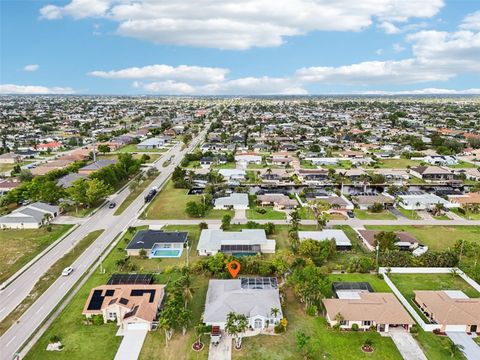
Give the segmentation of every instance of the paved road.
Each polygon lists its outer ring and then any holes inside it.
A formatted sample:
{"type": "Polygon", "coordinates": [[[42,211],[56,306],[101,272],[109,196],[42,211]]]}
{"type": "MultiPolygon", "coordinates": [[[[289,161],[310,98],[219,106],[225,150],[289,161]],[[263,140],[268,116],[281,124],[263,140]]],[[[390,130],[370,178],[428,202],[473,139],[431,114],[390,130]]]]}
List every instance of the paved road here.
{"type": "MultiPolygon", "coordinates": [[[[20,318],[0,339],[0,347],[3,359],[11,359],[18,350],[74,285],[91,265],[95,262],[116,236],[133,223],[140,214],[144,206],[144,197],[150,189],[146,189],[120,216],[113,216],[114,210],[104,208],[99,211],[86,222],[80,226],[40,260],[12,283],[0,294],[0,305],[6,315],[20,303],[39,278],[41,274],[45,272],[72,247],[74,242],[81,239],[90,232],[96,229],[107,229],[72,265],[75,270],[70,276],[57,279],[20,318]]],[[[204,130],[193,140],[188,148],[181,150],[181,143],[165,153],[166,157],[174,156],[169,166],[162,168],[163,160],[154,163],[161,172],[151,185],[160,187],[167,181],[174,169],[181,161],[185,154],[196,146],[206,134],[207,125],[204,130]]],[[[128,195],[129,189],[124,189],[116,198],[118,204],[128,195]]]]}
{"type": "MultiPolygon", "coordinates": [[[[429,220],[410,220],[406,219],[388,220],[361,220],[354,218],[356,219],[340,220],[332,220],[328,222],[328,226],[341,225],[348,225],[357,228],[361,228],[366,225],[413,225],[422,226],[437,225],[456,226],[469,225],[480,226],[480,220],[437,220],[433,219],[429,220]]],[[[197,225],[200,221],[193,219],[191,220],[136,220],[133,226],[152,225],[197,225]]],[[[261,224],[271,222],[277,225],[286,225],[290,224],[288,220],[252,220],[261,224]]],[[[201,219],[201,221],[211,225],[221,224],[221,219],[201,219]]],[[[235,218],[231,223],[245,224],[251,220],[245,219],[239,219],[235,218]]],[[[300,224],[307,225],[316,225],[315,220],[303,220],[300,224]]]]}
{"type": "Polygon", "coordinates": [[[468,360],[476,360],[480,359],[480,346],[474,341],[472,337],[467,334],[463,332],[447,332],[447,336],[456,344],[462,347],[462,351],[465,356],[468,360]]]}

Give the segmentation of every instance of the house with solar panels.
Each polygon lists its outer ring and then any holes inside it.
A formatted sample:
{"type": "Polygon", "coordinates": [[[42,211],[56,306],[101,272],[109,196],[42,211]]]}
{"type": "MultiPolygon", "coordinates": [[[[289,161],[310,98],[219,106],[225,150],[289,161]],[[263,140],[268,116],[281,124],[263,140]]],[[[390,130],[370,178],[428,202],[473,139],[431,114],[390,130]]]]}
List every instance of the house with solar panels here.
{"type": "Polygon", "coordinates": [[[148,257],[151,258],[176,258],[181,257],[184,248],[187,244],[188,232],[177,232],[179,231],[168,232],[160,230],[142,230],[137,232],[126,248],[127,255],[132,256],[139,256],[141,250],[145,250],[148,257]]]}
{"type": "Polygon", "coordinates": [[[255,255],[261,253],[275,253],[276,242],[273,240],[267,239],[266,234],[264,229],[243,229],[240,231],[225,231],[217,229],[204,229],[201,233],[197,247],[198,254],[201,256],[207,256],[214,255],[219,252],[236,256],[255,255]]]}
{"type": "Polygon", "coordinates": [[[146,284],[112,284],[102,285],[92,289],[85,304],[82,314],[89,318],[95,315],[101,315],[105,323],[115,321],[121,330],[153,330],[158,323],[158,315],[165,293],[164,289],[166,285],[146,284]]]}
{"type": "Polygon", "coordinates": [[[205,308],[203,319],[206,325],[217,326],[224,331],[226,323],[227,315],[232,312],[245,315],[247,319],[249,328],[261,332],[278,324],[283,317],[279,292],[276,278],[268,277],[261,277],[259,278],[243,278],[227,280],[213,279],[209,280],[209,285],[206,297],[205,308]]]}

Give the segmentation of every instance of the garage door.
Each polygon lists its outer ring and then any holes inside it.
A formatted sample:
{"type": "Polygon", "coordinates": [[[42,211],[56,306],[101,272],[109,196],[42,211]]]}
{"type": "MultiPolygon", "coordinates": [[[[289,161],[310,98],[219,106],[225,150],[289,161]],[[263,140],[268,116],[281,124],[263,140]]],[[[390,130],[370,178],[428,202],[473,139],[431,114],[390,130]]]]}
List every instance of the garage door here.
{"type": "Polygon", "coordinates": [[[149,325],[146,323],[127,323],[127,329],[130,330],[149,330],[149,325]]]}
{"type": "Polygon", "coordinates": [[[447,325],[446,328],[446,332],[466,332],[466,326],[464,325],[447,325]]]}

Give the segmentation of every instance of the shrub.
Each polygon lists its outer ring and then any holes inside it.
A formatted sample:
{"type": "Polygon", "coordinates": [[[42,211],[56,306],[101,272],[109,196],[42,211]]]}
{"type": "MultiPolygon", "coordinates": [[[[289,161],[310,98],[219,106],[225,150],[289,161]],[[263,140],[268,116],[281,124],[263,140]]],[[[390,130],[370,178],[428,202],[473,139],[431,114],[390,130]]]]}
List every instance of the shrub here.
{"type": "Polygon", "coordinates": [[[318,311],[317,307],[318,306],[312,305],[308,307],[306,311],[307,315],[312,316],[316,316],[318,311]]]}
{"type": "Polygon", "coordinates": [[[279,324],[274,327],[274,332],[277,334],[285,332],[285,328],[281,325],[283,324],[279,324]]]}
{"type": "Polygon", "coordinates": [[[358,324],[354,323],[353,325],[352,323],[351,329],[354,331],[358,331],[359,329],[359,328],[358,324]]]}
{"type": "Polygon", "coordinates": [[[263,208],[256,208],[256,212],[260,214],[266,214],[267,212],[267,210],[263,208]]]}
{"type": "Polygon", "coordinates": [[[103,316],[101,315],[93,315],[91,318],[93,324],[96,325],[100,325],[104,324],[103,316]]]}
{"type": "Polygon", "coordinates": [[[147,253],[145,249],[141,249],[139,252],[139,256],[143,259],[146,259],[147,257],[147,253]]]}
{"type": "Polygon", "coordinates": [[[61,339],[59,335],[52,335],[49,340],[50,343],[54,343],[61,342],[61,339]]]}
{"type": "Polygon", "coordinates": [[[200,222],[199,225],[200,230],[208,229],[208,224],[205,222],[200,222]]]}
{"type": "Polygon", "coordinates": [[[465,209],[464,209],[460,207],[459,206],[458,211],[459,213],[465,215],[466,214],[465,209]]]}
{"type": "Polygon", "coordinates": [[[410,332],[413,334],[417,334],[419,332],[418,325],[415,324],[411,326],[410,332]]]}

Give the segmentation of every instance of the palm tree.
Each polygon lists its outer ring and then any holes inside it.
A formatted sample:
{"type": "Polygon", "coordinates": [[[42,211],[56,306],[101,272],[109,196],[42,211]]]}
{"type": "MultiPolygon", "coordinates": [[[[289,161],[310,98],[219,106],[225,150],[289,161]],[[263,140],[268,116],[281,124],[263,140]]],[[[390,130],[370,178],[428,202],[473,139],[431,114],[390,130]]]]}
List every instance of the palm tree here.
{"type": "Polygon", "coordinates": [[[277,318],[277,314],[278,315],[280,311],[278,308],[273,307],[270,311],[272,316],[275,318],[277,318]]]}
{"type": "Polygon", "coordinates": [[[449,346],[449,350],[452,358],[455,357],[457,357],[461,355],[464,348],[464,346],[459,344],[457,344],[452,341],[450,341],[449,346]]]}
{"type": "Polygon", "coordinates": [[[242,333],[247,329],[248,323],[246,316],[242,314],[238,314],[231,312],[227,315],[227,319],[225,329],[228,334],[234,338],[236,348],[240,348],[242,341],[242,333]]]}
{"type": "Polygon", "coordinates": [[[52,214],[48,213],[45,213],[43,216],[43,223],[45,224],[49,224],[49,223],[53,217],[52,214]]]}

